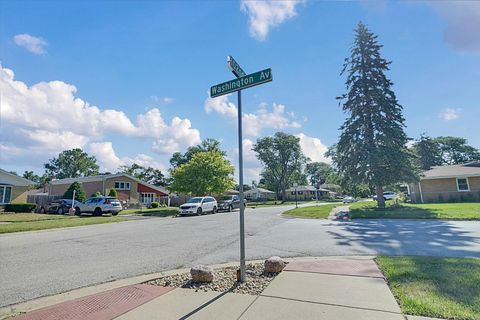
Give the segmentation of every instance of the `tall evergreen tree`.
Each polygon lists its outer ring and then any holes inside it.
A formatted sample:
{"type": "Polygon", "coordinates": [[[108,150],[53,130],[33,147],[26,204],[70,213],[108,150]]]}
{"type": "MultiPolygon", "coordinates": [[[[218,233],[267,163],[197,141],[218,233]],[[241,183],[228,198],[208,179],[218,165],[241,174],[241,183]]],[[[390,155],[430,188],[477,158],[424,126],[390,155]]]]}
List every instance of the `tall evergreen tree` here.
{"type": "Polygon", "coordinates": [[[383,187],[391,184],[413,180],[415,176],[411,154],[406,147],[408,139],[404,131],[404,118],[402,114],[402,107],[398,102],[392,89],[393,83],[386,77],[385,72],[389,70],[390,62],[381,57],[380,50],[382,46],[377,41],[377,36],[370,32],[363,23],[359,23],[355,31],[355,39],[350,58],[346,58],[341,75],[347,74],[346,87],[347,93],[337,98],[342,101],[344,112],[349,115],[341,128],[342,132],[336,150],[336,166],[343,176],[347,176],[352,183],[365,183],[375,186],[379,207],[384,207],[383,187]]]}

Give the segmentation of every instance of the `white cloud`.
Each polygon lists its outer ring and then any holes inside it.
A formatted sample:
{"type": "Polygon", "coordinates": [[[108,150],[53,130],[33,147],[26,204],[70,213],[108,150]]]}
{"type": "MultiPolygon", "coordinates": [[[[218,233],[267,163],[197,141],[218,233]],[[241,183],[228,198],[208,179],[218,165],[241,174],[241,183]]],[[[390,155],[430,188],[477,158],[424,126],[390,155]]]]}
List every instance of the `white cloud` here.
{"type": "MultiPolygon", "coordinates": [[[[14,79],[14,71],[0,66],[0,89],[1,95],[0,108],[1,116],[0,137],[1,159],[12,161],[16,159],[27,161],[24,156],[29,155],[29,161],[43,161],[63,150],[77,147],[82,148],[89,143],[96,142],[102,139],[104,135],[112,133],[127,137],[152,139],[152,148],[162,153],[181,150],[189,146],[197,144],[201,141],[199,130],[193,128],[189,119],[181,119],[175,116],[169,124],[164,121],[159,109],[155,108],[137,116],[136,122],[132,122],[123,111],[108,109],[103,110],[86,102],[75,96],[77,90],[75,86],[61,81],[40,82],[29,87],[23,82],[14,79]],[[38,155],[41,160],[34,158],[38,155]]],[[[100,152],[100,145],[96,145],[96,150],[100,152]]],[[[105,145],[103,151],[107,152],[105,145]]]]}
{"type": "Polygon", "coordinates": [[[237,109],[235,105],[227,99],[231,94],[213,98],[208,97],[205,101],[204,108],[207,114],[214,112],[216,112],[228,118],[236,119],[237,115],[237,109]]]}
{"type": "Polygon", "coordinates": [[[245,132],[246,135],[252,136],[256,137],[260,135],[262,129],[268,128],[275,129],[298,128],[302,127],[299,122],[291,120],[285,113],[285,106],[281,104],[273,104],[273,108],[272,112],[268,111],[266,104],[261,104],[258,109],[255,113],[244,114],[243,117],[245,132]]]}
{"type": "Polygon", "coordinates": [[[260,41],[265,40],[271,28],[275,27],[281,24],[285,21],[294,17],[297,15],[296,8],[297,4],[305,2],[300,0],[285,0],[281,1],[271,0],[242,0],[241,5],[241,10],[247,13],[249,17],[250,32],[251,36],[260,41]]]}
{"type": "Polygon", "coordinates": [[[19,34],[14,36],[14,42],[19,46],[23,47],[30,52],[35,53],[33,54],[41,55],[46,53],[45,47],[47,46],[47,42],[41,38],[39,37],[32,36],[28,34],[19,34]]]}
{"type": "Polygon", "coordinates": [[[444,120],[447,121],[455,120],[459,118],[460,116],[459,114],[461,110],[461,108],[445,108],[447,109],[443,109],[439,114],[439,117],[444,120]]]}
{"type": "Polygon", "coordinates": [[[296,135],[300,140],[300,145],[302,149],[304,154],[314,162],[322,162],[331,163],[331,159],[324,156],[325,152],[327,152],[328,148],[327,146],[323,144],[319,138],[312,137],[308,136],[303,133],[299,133],[301,134],[296,135]]]}
{"type": "Polygon", "coordinates": [[[117,172],[119,167],[125,165],[131,165],[134,163],[146,167],[151,167],[159,169],[165,172],[165,166],[150,156],[145,154],[139,154],[133,158],[127,157],[119,158],[116,154],[113,148],[112,142],[107,141],[105,142],[99,142],[91,143],[89,146],[90,155],[91,154],[95,156],[99,164],[101,171],[107,171],[112,173],[117,172]]]}
{"type": "MultiPolygon", "coordinates": [[[[294,112],[285,112],[285,106],[281,104],[273,104],[272,111],[269,111],[267,103],[261,103],[255,112],[251,113],[244,113],[242,117],[243,117],[244,134],[253,137],[258,137],[263,129],[277,129],[298,128],[302,127],[300,123],[293,119],[296,117],[294,112]]],[[[238,111],[235,105],[228,99],[230,95],[226,95],[214,99],[207,97],[204,104],[205,111],[208,113],[216,112],[227,119],[236,120],[238,111]]]]}
{"type": "Polygon", "coordinates": [[[170,104],[174,102],[174,98],[170,97],[163,97],[162,100],[165,104],[170,104]]]}
{"type": "Polygon", "coordinates": [[[445,20],[447,24],[444,34],[444,41],[455,49],[460,51],[480,53],[480,1],[434,1],[429,3],[445,20]]]}

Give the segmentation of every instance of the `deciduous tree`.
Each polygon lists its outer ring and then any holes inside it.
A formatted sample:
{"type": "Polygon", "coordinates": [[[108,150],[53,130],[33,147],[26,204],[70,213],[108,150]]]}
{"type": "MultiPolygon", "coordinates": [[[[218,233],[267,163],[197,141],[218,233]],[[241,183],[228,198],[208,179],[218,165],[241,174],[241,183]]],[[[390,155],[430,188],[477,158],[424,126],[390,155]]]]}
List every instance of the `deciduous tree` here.
{"type": "Polygon", "coordinates": [[[48,176],[57,178],[58,179],[98,175],[99,171],[99,167],[94,156],[90,156],[79,148],[62,151],[57,158],[50,159],[49,162],[44,164],[48,176]]]}

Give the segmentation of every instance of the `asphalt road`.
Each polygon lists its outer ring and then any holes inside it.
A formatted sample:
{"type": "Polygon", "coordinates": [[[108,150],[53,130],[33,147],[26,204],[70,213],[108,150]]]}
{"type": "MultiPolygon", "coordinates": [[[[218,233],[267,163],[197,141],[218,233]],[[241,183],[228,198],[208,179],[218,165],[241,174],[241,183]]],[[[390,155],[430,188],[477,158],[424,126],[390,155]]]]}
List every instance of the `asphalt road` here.
{"type": "MultiPolygon", "coordinates": [[[[0,235],[0,307],[43,296],[55,294],[81,287],[142,274],[189,266],[199,263],[212,264],[239,260],[239,233],[238,212],[194,217],[172,218],[158,218],[72,228],[0,235]]],[[[430,255],[462,257],[480,257],[480,222],[457,221],[393,220],[363,220],[351,222],[340,222],[324,220],[288,218],[280,216],[281,212],[292,207],[246,209],[246,259],[259,259],[274,255],[285,257],[306,256],[374,255],[378,254],[397,255],[430,255]]]]}

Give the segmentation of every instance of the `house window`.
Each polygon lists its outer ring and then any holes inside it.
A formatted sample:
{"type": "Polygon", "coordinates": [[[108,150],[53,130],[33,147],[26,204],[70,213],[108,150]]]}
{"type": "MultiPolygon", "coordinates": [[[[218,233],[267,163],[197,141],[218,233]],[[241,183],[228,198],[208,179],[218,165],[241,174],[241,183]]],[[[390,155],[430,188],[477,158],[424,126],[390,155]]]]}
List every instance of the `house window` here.
{"type": "Polygon", "coordinates": [[[130,182],[128,182],[116,181],[115,184],[115,189],[120,190],[130,190],[130,182]]]}
{"type": "Polygon", "coordinates": [[[461,192],[466,191],[466,192],[470,191],[468,180],[468,178],[457,178],[457,191],[461,192]]]}
{"type": "Polygon", "coordinates": [[[293,191],[292,190],[291,195],[295,195],[295,192],[293,191]]]}
{"type": "Polygon", "coordinates": [[[141,193],[141,202],[144,204],[151,204],[155,199],[155,194],[153,193],[141,193]]]}
{"type": "Polygon", "coordinates": [[[11,186],[1,185],[0,186],[0,204],[5,204],[10,202],[11,200],[11,186]]]}
{"type": "Polygon", "coordinates": [[[303,191],[298,191],[298,195],[303,195],[303,191]]]}

